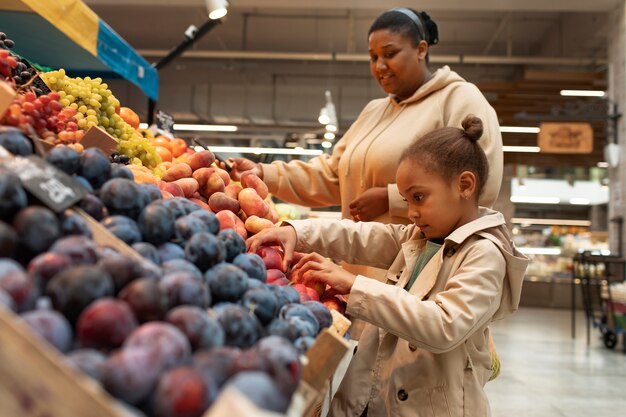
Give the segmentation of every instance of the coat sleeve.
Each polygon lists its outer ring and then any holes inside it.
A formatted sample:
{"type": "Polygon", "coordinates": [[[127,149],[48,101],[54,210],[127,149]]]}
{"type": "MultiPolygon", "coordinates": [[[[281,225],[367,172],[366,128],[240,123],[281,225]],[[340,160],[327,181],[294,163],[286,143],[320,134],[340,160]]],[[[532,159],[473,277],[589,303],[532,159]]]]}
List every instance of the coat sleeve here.
{"type": "Polygon", "coordinates": [[[289,162],[275,161],[270,164],[261,164],[263,179],[272,194],[284,201],[309,207],[321,207],[341,204],[341,192],[339,184],[339,163],[346,149],[348,143],[353,140],[357,140],[356,135],[360,126],[367,117],[373,107],[371,101],[363,110],[357,119],[339,141],[335,145],[331,154],[323,154],[308,161],[293,160],[289,162]]]}
{"type": "Polygon", "coordinates": [[[298,238],[296,250],[307,253],[316,252],[324,256],[354,264],[370,266],[385,269],[389,268],[400,252],[402,243],[410,239],[417,232],[413,225],[387,225],[376,222],[360,222],[356,223],[350,220],[338,220],[316,219],[287,222],[295,228],[298,238]]]}
{"type": "Polygon", "coordinates": [[[471,336],[476,329],[489,322],[499,307],[506,268],[506,263],[503,255],[494,243],[482,238],[474,243],[463,256],[462,264],[448,279],[443,291],[435,295],[432,299],[422,300],[399,287],[385,284],[359,275],[350,291],[347,313],[381,328],[419,347],[435,353],[442,353],[453,350],[471,336]]]}
{"type": "Polygon", "coordinates": [[[470,83],[465,82],[456,84],[454,93],[445,96],[445,100],[441,103],[442,107],[443,121],[444,126],[460,127],[463,120],[468,114],[474,114],[483,121],[483,135],[477,142],[484,149],[489,165],[489,173],[487,181],[479,200],[479,205],[487,207],[493,207],[499,193],[503,172],[503,160],[502,139],[498,119],[495,111],[476,86],[470,83]]]}

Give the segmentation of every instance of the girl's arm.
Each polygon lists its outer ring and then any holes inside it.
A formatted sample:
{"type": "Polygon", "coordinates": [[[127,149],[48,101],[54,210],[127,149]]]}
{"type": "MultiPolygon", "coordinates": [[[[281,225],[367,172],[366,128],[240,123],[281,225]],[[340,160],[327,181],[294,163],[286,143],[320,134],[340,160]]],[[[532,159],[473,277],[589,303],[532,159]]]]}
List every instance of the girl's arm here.
{"type": "Polygon", "coordinates": [[[498,248],[490,241],[483,239],[475,242],[464,257],[461,267],[448,279],[444,290],[428,300],[421,300],[400,287],[387,285],[358,275],[351,288],[347,311],[349,315],[366,321],[402,338],[419,347],[435,353],[443,353],[454,349],[472,335],[475,329],[490,321],[499,306],[506,266],[505,260],[498,248]]]}

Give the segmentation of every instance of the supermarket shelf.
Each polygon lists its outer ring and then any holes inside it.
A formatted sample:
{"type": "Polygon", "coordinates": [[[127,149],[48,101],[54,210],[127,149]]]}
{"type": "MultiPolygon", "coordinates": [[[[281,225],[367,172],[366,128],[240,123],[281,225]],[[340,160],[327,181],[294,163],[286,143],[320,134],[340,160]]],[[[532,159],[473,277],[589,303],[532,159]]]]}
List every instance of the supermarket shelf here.
{"type": "Polygon", "coordinates": [[[37,64],[55,69],[63,68],[73,75],[112,76],[124,78],[136,85],[149,97],[156,100],[158,96],[158,72],[123,39],[80,0],[6,0],[0,6],[0,27],[16,44],[14,52],[37,64]]]}

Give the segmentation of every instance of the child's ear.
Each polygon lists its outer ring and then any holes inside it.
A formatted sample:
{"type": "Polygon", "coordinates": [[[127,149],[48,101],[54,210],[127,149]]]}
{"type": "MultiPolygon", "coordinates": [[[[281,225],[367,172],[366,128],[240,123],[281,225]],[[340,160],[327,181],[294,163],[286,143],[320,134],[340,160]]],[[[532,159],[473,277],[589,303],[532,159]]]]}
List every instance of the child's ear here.
{"type": "Polygon", "coordinates": [[[467,171],[463,171],[459,176],[458,181],[459,187],[459,191],[462,198],[468,200],[475,194],[477,185],[476,177],[473,172],[467,171]]]}

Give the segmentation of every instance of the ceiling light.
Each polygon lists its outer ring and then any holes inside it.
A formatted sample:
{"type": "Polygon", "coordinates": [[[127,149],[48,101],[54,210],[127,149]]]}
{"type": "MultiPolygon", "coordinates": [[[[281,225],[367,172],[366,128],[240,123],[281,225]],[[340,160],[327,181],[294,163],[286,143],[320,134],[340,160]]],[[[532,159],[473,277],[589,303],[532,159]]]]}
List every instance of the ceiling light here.
{"type": "Polygon", "coordinates": [[[209,19],[216,20],[220,19],[225,16],[228,12],[227,8],[229,3],[225,0],[205,0],[205,4],[208,12],[209,19]]]}
{"type": "Polygon", "coordinates": [[[326,125],[326,130],[330,132],[337,132],[338,129],[336,125],[331,122],[326,125]]]}
{"type": "Polygon", "coordinates": [[[586,227],[591,226],[591,221],[587,220],[581,220],[559,219],[548,219],[526,218],[517,218],[513,217],[515,218],[511,218],[511,223],[516,224],[524,224],[547,225],[552,225],[575,226],[581,226],[586,227]]]}
{"type": "Polygon", "coordinates": [[[609,166],[608,162],[598,162],[597,165],[598,168],[608,168],[609,166]]]}
{"type": "Polygon", "coordinates": [[[510,201],[514,203],[519,203],[542,204],[559,204],[561,200],[557,197],[544,197],[522,196],[511,196],[510,201]]]}
{"type": "Polygon", "coordinates": [[[569,199],[569,203],[573,205],[588,205],[590,204],[590,200],[586,198],[575,198],[575,197],[569,199]]]}
{"type": "Polygon", "coordinates": [[[322,147],[326,149],[328,149],[332,147],[332,143],[329,141],[323,141],[321,144],[322,147]]]}
{"type": "Polygon", "coordinates": [[[183,131],[206,131],[229,132],[234,132],[238,130],[238,127],[234,125],[221,125],[199,124],[174,124],[173,127],[174,130],[183,131]]]}
{"type": "Polygon", "coordinates": [[[510,126],[500,126],[500,132],[505,133],[533,133],[535,134],[540,132],[540,128],[538,127],[532,127],[510,126]]]}
{"type": "Polygon", "coordinates": [[[326,107],[322,107],[320,110],[319,117],[318,115],[318,120],[320,124],[326,125],[330,122],[330,118],[328,114],[328,111],[326,107]]]}
{"type": "Polygon", "coordinates": [[[325,132],[324,134],[324,138],[328,140],[332,140],[335,139],[335,134],[332,132],[325,132]]]}
{"type": "Polygon", "coordinates": [[[139,126],[140,129],[147,129],[149,127],[147,123],[140,123],[139,126]]]}
{"type": "Polygon", "coordinates": [[[322,154],[323,150],[304,149],[301,147],[296,147],[295,149],[281,148],[244,147],[210,146],[206,147],[213,152],[224,153],[238,153],[261,154],[273,154],[292,155],[315,156],[322,154]]]}
{"type": "Polygon", "coordinates": [[[540,148],[536,146],[503,146],[503,152],[513,152],[532,153],[536,153],[540,152],[540,148]]]}
{"type": "Polygon", "coordinates": [[[560,93],[561,96],[565,96],[586,97],[604,97],[606,93],[604,92],[606,91],[592,90],[561,90],[560,93]]]}

